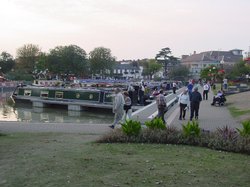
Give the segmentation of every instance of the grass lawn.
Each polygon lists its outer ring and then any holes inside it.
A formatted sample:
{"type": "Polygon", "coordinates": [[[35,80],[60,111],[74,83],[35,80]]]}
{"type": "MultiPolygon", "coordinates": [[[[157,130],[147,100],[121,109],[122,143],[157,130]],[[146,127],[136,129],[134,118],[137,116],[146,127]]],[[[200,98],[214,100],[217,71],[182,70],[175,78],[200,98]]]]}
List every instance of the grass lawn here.
{"type": "Polygon", "coordinates": [[[229,110],[232,116],[235,117],[242,116],[240,115],[250,114],[250,110],[241,110],[235,107],[228,107],[229,110]]]}
{"type": "Polygon", "coordinates": [[[250,170],[250,156],[246,155],[216,151],[207,149],[187,146],[164,145],[152,144],[101,144],[86,142],[86,135],[82,134],[40,133],[16,133],[5,136],[0,136],[0,187],[11,186],[29,187],[42,186],[100,186],[204,186],[217,186],[221,187],[236,186],[249,186],[250,182],[249,172],[250,170]]]}

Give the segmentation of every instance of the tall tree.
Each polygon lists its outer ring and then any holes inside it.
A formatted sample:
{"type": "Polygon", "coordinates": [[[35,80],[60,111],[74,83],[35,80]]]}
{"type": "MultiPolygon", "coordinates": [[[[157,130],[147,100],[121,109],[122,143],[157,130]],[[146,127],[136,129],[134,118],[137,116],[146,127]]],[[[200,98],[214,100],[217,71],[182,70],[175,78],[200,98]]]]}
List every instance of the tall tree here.
{"type": "Polygon", "coordinates": [[[89,68],[89,63],[87,57],[87,53],[83,49],[76,45],[71,45],[67,46],[58,46],[51,50],[48,56],[47,61],[47,66],[50,72],[61,75],[62,74],[73,74],[76,76],[80,76],[80,77],[89,75],[88,74],[89,68]]]}
{"type": "Polygon", "coordinates": [[[168,47],[161,49],[158,54],[157,54],[155,58],[157,61],[158,62],[162,64],[164,68],[164,76],[167,77],[168,77],[168,74],[171,68],[178,63],[178,59],[172,55],[171,49],[168,47]]]}
{"type": "Polygon", "coordinates": [[[108,75],[112,74],[112,72],[115,62],[115,58],[112,54],[110,49],[102,47],[98,47],[91,51],[89,55],[91,70],[92,74],[100,74],[101,76],[108,75]]]}
{"type": "Polygon", "coordinates": [[[4,53],[3,51],[0,55],[0,73],[4,73],[4,74],[10,71],[11,71],[15,64],[15,62],[12,56],[8,53],[4,51],[4,53]]]}
{"type": "Polygon", "coordinates": [[[38,72],[41,71],[45,71],[47,68],[46,64],[47,62],[48,55],[46,53],[42,52],[41,52],[35,65],[35,67],[38,72]]]}
{"type": "Polygon", "coordinates": [[[38,45],[30,44],[25,44],[25,45],[17,49],[17,68],[21,71],[25,73],[30,74],[34,71],[36,62],[37,62],[40,53],[40,49],[38,45]]]}
{"type": "Polygon", "coordinates": [[[172,70],[170,71],[169,75],[170,79],[184,81],[186,78],[186,81],[189,74],[189,70],[186,66],[182,65],[177,65],[179,66],[174,66],[172,70]]]}
{"type": "Polygon", "coordinates": [[[150,60],[145,60],[143,63],[143,75],[145,76],[149,76],[150,81],[151,80],[153,75],[159,71],[162,67],[162,65],[158,63],[157,62],[155,59],[148,59],[150,60]]]}

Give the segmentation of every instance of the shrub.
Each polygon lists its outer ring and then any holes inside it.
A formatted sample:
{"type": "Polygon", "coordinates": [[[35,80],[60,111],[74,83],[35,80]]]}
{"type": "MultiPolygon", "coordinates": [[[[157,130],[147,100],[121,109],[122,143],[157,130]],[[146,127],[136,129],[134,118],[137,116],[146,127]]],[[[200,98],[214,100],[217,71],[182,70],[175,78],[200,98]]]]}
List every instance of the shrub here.
{"type": "Polygon", "coordinates": [[[217,128],[217,132],[216,130],[218,136],[224,140],[235,141],[237,140],[238,135],[236,131],[234,131],[236,130],[227,126],[225,126],[221,128],[217,128]]]}
{"type": "Polygon", "coordinates": [[[221,128],[217,128],[217,130],[211,135],[210,140],[208,147],[212,148],[212,149],[228,151],[235,152],[239,152],[240,149],[238,145],[237,147],[238,141],[237,143],[238,138],[238,134],[236,130],[227,126],[225,126],[221,128]]]}
{"type": "Polygon", "coordinates": [[[135,136],[139,134],[141,129],[141,123],[137,121],[130,120],[126,120],[125,123],[120,124],[122,125],[122,129],[125,134],[129,136],[135,135],[133,136],[135,136]]]}
{"type": "Polygon", "coordinates": [[[164,134],[163,130],[159,129],[154,129],[146,128],[148,129],[144,129],[142,133],[142,137],[141,135],[140,140],[144,143],[165,143],[164,140],[164,134]]]}
{"type": "Polygon", "coordinates": [[[148,128],[153,129],[165,129],[166,127],[166,126],[161,118],[157,117],[155,118],[154,119],[150,121],[146,121],[145,124],[148,128]]]}
{"type": "Polygon", "coordinates": [[[241,134],[240,135],[244,137],[249,136],[250,136],[250,120],[246,120],[248,121],[243,121],[242,123],[243,129],[238,129],[237,127],[237,131],[241,134]]]}
{"type": "Polygon", "coordinates": [[[187,124],[182,126],[184,136],[187,137],[198,137],[200,136],[200,132],[201,130],[197,121],[192,121],[191,123],[189,120],[187,124]]]}
{"type": "Polygon", "coordinates": [[[0,132],[0,136],[5,136],[7,135],[0,132]]]}
{"type": "Polygon", "coordinates": [[[237,152],[245,153],[250,155],[250,136],[247,136],[243,137],[239,136],[237,143],[236,147],[237,145],[238,150],[237,152]]]}
{"type": "Polygon", "coordinates": [[[183,130],[179,130],[175,127],[171,126],[168,126],[164,129],[150,128],[146,128],[141,130],[140,122],[129,120],[124,123],[121,129],[116,129],[101,137],[97,142],[102,143],[150,143],[173,144],[181,144],[192,145],[211,148],[211,149],[227,151],[233,152],[240,153],[250,154],[250,136],[239,136],[239,133],[234,129],[227,126],[221,127],[223,128],[218,128],[215,132],[211,132],[206,130],[201,130],[198,123],[196,121],[190,122],[183,126],[183,130]]]}

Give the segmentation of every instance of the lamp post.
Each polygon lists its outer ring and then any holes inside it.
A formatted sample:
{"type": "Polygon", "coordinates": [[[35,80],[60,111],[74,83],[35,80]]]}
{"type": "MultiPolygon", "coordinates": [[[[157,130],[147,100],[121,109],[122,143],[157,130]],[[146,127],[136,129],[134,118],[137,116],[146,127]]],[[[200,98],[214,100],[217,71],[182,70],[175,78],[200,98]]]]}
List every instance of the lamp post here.
{"type": "MultiPolygon", "coordinates": [[[[220,61],[221,69],[222,71],[224,71],[223,63],[224,64],[224,56],[222,57],[222,60],[220,61]]],[[[224,75],[222,74],[222,81],[221,81],[221,90],[223,90],[223,81],[224,81],[224,75]]],[[[223,73],[223,72],[222,73],[223,73]]]]}
{"type": "Polygon", "coordinates": [[[212,80],[211,85],[213,85],[213,89],[217,88],[216,87],[215,83],[216,77],[216,67],[214,66],[210,68],[209,71],[211,73],[209,73],[211,77],[211,82],[212,80]]]}

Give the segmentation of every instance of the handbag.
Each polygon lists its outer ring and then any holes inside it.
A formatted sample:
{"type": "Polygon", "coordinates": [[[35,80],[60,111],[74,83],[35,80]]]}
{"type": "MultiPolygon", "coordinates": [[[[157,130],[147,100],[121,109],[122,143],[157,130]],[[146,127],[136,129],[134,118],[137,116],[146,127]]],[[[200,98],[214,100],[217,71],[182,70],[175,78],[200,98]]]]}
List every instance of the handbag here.
{"type": "Polygon", "coordinates": [[[131,105],[124,105],[124,107],[123,107],[126,112],[130,109],[131,109],[131,105]]]}

